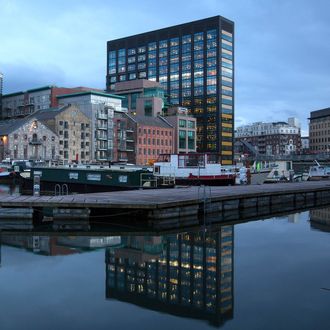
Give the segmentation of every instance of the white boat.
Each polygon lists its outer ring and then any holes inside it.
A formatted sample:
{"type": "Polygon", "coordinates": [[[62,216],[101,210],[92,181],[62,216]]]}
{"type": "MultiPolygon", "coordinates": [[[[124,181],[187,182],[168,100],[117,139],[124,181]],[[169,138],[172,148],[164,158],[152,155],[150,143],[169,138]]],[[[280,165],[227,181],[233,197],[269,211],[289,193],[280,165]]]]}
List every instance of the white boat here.
{"type": "Polygon", "coordinates": [[[181,185],[207,185],[211,186],[234,185],[236,180],[237,172],[234,166],[225,166],[221,164],[220,155],[211,153],[187,153],[183,154],[161,154],[158,159],[154,164],[154,168],[153,175],[159,179],[158,182],[159,185],[168,185],[172,184],[181,185]]]}
{"type": "Polygon", "coordinates": [[[315,162],[317,164],[312,166],[309,168],[308,179],[306,180],[311,181],[326,180],[330,179],[330,167],[320,165],[317,161],[316,159],[315,162]]]}

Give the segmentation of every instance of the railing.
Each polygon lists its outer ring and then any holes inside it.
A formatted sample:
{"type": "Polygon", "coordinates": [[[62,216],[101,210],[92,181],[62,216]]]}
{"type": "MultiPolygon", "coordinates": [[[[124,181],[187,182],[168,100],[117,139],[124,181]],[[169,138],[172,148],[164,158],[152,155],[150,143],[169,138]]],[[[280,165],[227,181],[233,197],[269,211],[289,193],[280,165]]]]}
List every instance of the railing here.
{"type": "Polygon", "coordinates": [[[152,178],[150,175],[150,173],[141,173],[140,176],[140,188],[156,188],[157,186],[157,177],[153,176],[152,178]]]}
{"type": "Polygon", "coordinates": [[[98,120],[99,119],[108,119],[107,115],[105,114],[99,113],[98,112],[96,116],[98,120]]]}
{"type": "Polygon", "coordinates": [[[55,196],[69,195],[68,194],[68,185],[66,184],[61,184],[63,185],[57,184],[55,186],[55,196]]]}
{"type": "Polygon", "coordinates": [[[34,145],[38,144],[42,144],[43,142],[43,140],[41,139],[30,139],[32,138],[28,139],[29,144],[36,144],[34,145]]]}

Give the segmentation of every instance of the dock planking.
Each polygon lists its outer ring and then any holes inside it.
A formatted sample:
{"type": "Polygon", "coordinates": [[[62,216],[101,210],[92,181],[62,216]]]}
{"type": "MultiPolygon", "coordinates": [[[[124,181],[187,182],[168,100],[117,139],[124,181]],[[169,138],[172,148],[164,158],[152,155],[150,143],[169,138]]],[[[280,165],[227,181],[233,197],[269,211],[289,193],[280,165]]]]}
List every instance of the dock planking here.
{"type": "MultiPolygon", "coordinates": [[[[20,196],[0,196],[0,207],[53,207],[78,208],[135,209],[143,209],[147,210],[189,205],[198,203],[205,198],[202,188],[198,187],[185,187],[181,188],[136,190],[126,191],[68,195],[62,196],[28,196],[24,195],[20,196]]],[[[330,191],[330,181],[320,181],[316,182],[283,183],[258,185],[243,185],[220,187],[207,187],[206,191],[207,197],[211,202],[220,201],[225,201],[258,197],[265,196],[275,196],[295,194],[300,193],[330,191]]]]}

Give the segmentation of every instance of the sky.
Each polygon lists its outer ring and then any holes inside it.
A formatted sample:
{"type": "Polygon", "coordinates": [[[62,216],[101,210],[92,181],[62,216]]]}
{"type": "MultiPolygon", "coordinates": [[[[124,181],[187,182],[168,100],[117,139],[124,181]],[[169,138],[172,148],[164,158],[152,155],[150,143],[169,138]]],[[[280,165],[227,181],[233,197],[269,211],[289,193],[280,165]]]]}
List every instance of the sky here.
{"type": "Polygon", "coordinates": [[[170,0],[163,1],[149,0],[55,0],[51,1],[37,0],[0,0],[0,70],[4,75],[4,94],[49,85],[68,87],[84,86],[105,89],[106,65],[106,42],[110,40],[217,15],[225,17],[235,22],[235,125],[239,126],[259,121],[287,121],[288,117],[297,117],[301,122],[303,135],[308,134],[308,119],[310,112],[330,106],[330,1],[324,0],[170,0]]]}

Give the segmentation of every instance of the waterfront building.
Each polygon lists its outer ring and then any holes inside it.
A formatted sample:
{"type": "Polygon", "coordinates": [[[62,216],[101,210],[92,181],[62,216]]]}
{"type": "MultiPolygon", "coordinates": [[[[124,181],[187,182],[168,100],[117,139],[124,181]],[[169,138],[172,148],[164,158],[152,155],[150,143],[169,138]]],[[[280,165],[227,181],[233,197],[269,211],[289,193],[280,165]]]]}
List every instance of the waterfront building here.
{"type": "Polygon", "coordinates": [[[310,113],[309,124],[309,128],[310,148],[311,152],[319,153],[326,152],[330,152],[330,108],[326,108],[319,110],[313,111],[310,113]]]}
{"type": "Polygon", "coordinates": [[[157,160],[159,154],[166,153],[173,153],[174,149],[174,128],[165,118],[148,116],[132,115],[127,114],[129,131],[134,132],[135,150],[131,155],[133,158],[128,159],[130,163],[134,163],[140,165],[146,165],[151,164],[157,160]]]}
{"type": "Polygon", "coordinates": [[[66,107],[40,110],[29,116],[19,119],[2,121],[0,125],[0,161],[6,158],[15,159],[35,160],[50,161],[57,161],[61,163],[86,162],[90,162],[90,143],[91,139],[90,122],[89,118],[73,106],[64,106],[66,107]]]}
{"type": "Polygon", "coordinates": [[[283,155],[295,153],[299,153],[301,150],[301,133],[299,121],[295,118],[289,118],[287,122],[272,122],[268,123],[262,122],[258,122],[248,125],[237,127],[235,134],[235,142],[241,143],[245,149],[245,153],[252,153],[268,155],[268,156],[275,155],[283,155]]]}
{"type": "Polygon", "coordinates": [[[60,108],[41,110],[35,113],[33,116],[44,123],[54,131],[55,131],[59,139],[58,153],[56,159],[65,164],[72,163],[89,163],[91,160],[90,148],[92,139],[91,126],[91,120],[76,106],[71,105],[69,106],[64,106],[60,108]]]}
{"type": "Polygon", "coordinates": [[[116,83],[115,88],[116,94],[123,96],[126,98],[123,102],[128,108],[128,113],[133,117],[136,115],[140,117],[157,117],[172,125],[174,129],[174,138],[173,153],[196,152],[196,118],[190,115],[187,108],[181,107],[172,107],[168,104],[164,95],[163,87],[158,82],[145,80],[146,79],[140,79],[136,80],[116,83]]]}
{"type": "Polygon", "coordinates": [[[181,153],[196,152],[196,118],[195,118],[188,114],[188,109],[181,107],[172,107],[167,110],[167,114],[163,118],[168,122],[174,127],[174,144],[173,146],[175,154],[181,153]]]}
{"type": "Polygon", "coordinates": [[[233,317],[233,305],[234,301],[233,286],[233,265],[234,235],[233,226],[222,226],[218,232],[204,232],[176,234],[159,237],[122,237],[122,245],[117,248],[107,248],[106,253],[106,297],[131,303],[151,309],[176,315],[207,320],[214,325],[218,326],[233,317]]]}
{"type": "Polygon", "coordinates": [[[146,79],[159,82],[163,87],[170,104],[186,107],[192,115],[197,118],[197,141],[198,151],[208,151],[217,152],[221,154],[223,164],[231,164],[233,159],[233,129],[234,107],[234,22],[220,16],[213,17],[119,39],[108,41],[107,46],[107,90],[115,92],[117,82],[130,81],[137,79],[146,79]]]}
{"type": "Polygon", "coordinates": [[[14,159],[37,160],[54,160],[59,153],[59,139],[55,131],[47,125],[33,116],[31,116],[21,119],[0,121],[0,160],[3,160],[7,158],[14,159]]]}
{"type": "MultiPolygon", "coordinates": [[[[122,107],[122,103],[123,97],[103,92],[91,91],[82,92],[57,96],[58,102],[61,105],[66,105],[70,104],[75,105],[91,120],[91,130],[92,134],[91,147],[91,161],[106,162],[119,161],[114,158],[114,124],[115,112],[122,113],[128,112],[126,111],[128,110],[122,107]]],[[[119,138],[126,136],[124,134],[119,136],[119,138]]],[[[127,142],[122,141],[122,144],[127,142]]]]}
{"type": "Polygon", "coordinates": [[[31,89],[3,95],[3,100],[1,110],[1,118],[6,119],[23,117],[42,109],[56,108],[59,104],[57,98],[58,95],[73,93],[77,93],[88,90],[94,90],[94,89],[83,87],[76,87],[72,88],[58,87],[53,85],[49,85],[38,88],[31,89]]]}

